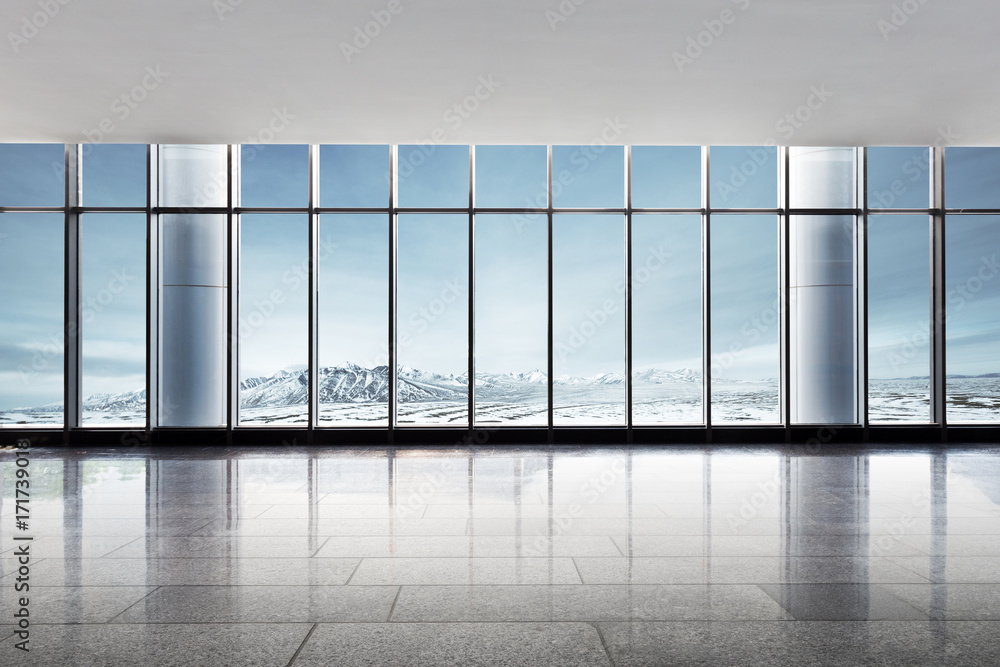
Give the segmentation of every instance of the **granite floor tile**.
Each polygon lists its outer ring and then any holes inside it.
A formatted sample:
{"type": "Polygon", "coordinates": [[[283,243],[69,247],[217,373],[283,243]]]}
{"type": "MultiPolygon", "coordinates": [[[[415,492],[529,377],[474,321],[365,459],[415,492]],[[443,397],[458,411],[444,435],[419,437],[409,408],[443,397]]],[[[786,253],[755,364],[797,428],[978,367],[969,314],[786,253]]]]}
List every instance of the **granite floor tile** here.
{"type": "Polygon", "coordinates": [[[36,519],[31,522],[32,533],[37,539],[50,537],[58,539],[65,537],[142,537],[152,533],[161,536],[180,536],[196,534],[196,531],[208,523],[207,519],[158,519],[154,522],[149,522],[144,518],[118,519],[90,518],[70,526],[62,519],[36,519]]]}
{"type": "MultiPolygon", "coordinates": [[[[43,624],[106,623],[123,611],[155,590],[155,586],[123,586],[105,587],[89,586],[67,587],[44,587],[32,585],[24,595],[29,599],[29,609],[33,626],[43,624]]],[[[11,588],[0,594],[0,608],[3,619],[12,619],[22,593],[17,593],[11,588]]]]}
{"type": "MultiPolygon", "coordinates": [[[[319,518],[332,519],[345,519],[358,518],[362,519],[395,517],[400,518],[423,518],[427,509],[427,505],[404,505],[390,506],[386,504],[352,505],[337,504],[320,502],[317,506],[319,510],[319,518]]],[[[244,518],[277,519],[310,519],[310,507],[295,505],[273,505],[252,516],[244,515],[244,518]]],[[[456,518],[449,516],[429,517],[430,518],[456,518]]]]}
{"type": "Polygon", "coordinates": [[[125,546],[104,555],[108,559],[131,558],[149,558],[153,559],[168,558],[278,558],[282,557],[295,558],[311,557],[330,538],[321,535],[315,538],[294,536],[282,537],[250,536],[217,537],[205,536],[182,536],[180,537],[160,537],[134,541],[125,546]]]}
{"type": "MultiPolygon", "coordinates": [[[[37,537],[30,542],[30,553],[33,558],[56,558],[71,557],[94,558],[101,557],[111,553],[142,538],[135,536],[104,537],[84,535],[83,536],[47,537],[37,537]]],[[[8,556],[15,552],[19,546],[11,540],[3,540],[8,548],[1,554],[8,556]]]]}
{"type": "Polygon", "coordinates": [[[413,623],[367,624],[342,623],[338,624],[321,624],[310,637],[295,662],[295,667],[395,667],[400,664],[415,667],[437,667],[441,665],[467,665],[471,667],[507,667],[515,665],[545,665],[549,667],[602,667],[611,665],[596,629],[587,623],[413,623]]]}
{"type": "Polygon", "coordinates": [[[519,538],[511,536],[451,536],[421,537],[415,536],[389,537],[385,536],[371,537],[366,536],[345,538],[331,537],[317,553],[315,557],[363,557],[378,558],[401,557],[425,558],[430,557],[450,558],[465,557],[534,557],[617,556],[622,554],[609,537],[589,536],[557,536],[550,540],[547,535],[527,535],[519,538]]]}
{"type": "Polygon", "coordinates": [[[934,620],[961,621],[1000,621],[1000,584],[951,584],[883,584],[882,588],[927,614],[934,620]]]}
{"type": "Polygon", "coordinates": [[[524,621],[663,620],[697,619],[714,620],[789,619],[781,607],[756,586],[637,586],[618,586],[583,585],[541,587],[519,586],[403,586],[391,618],[393,622],[524,621]]]}
{"type": "MultiPolygon", "coordinates": [[[[364,558],[350,580],[350,585],[498,585],[502,584],[529,585],[562,585],[583,583],[572,560],[568,558],[364,558]]],[[[310,560],[321,561],[327,560],[318,558],[310,560]]]]}
{"type": "Polygon", "coordinates": [[[594,558],[576,557],[574,561],[584,582],[588,584],[741,584],[776,583],[877,583],[881,582],[928,583],[925,578],[912,571],[881,558],[853,557],[792,557],[788,558],[766,557],[724,557],[632,558],[594,558]]]}
{"type": "Polygon", "coordinates": [[[31,628],[29,654],[16,650],[6,641],[3,645],[4,665],[21,665],[36,667],[163,667],[286,667],[311,628],[310,624],[249,624],[101,625],[38,625],[31,628]]]}
{"type": "Polygon", "coordinates": [[[387,619],[399,587],[388,586],[166,586],[160,588],[116,618],[115,623],[297,623],[329,622],[383,622],[387,619]]]}
{"type": "Polygon", "coordinates": [[[222,558],[108,559],[49,559],[32,569],[33,585],[42,587],[74,585],[91,586],[117,586],[140,585],[163,586],[200,585],[247,585],[280,586],[310,585],[325,586],[346,584],[361,559],[313,558],[276,558],[222,558]]]}
{"type": "Polygon", "coordinates": [[[900,553],[900,556],[925,554],[970,557],[1000,557],[1000,535],[985,534],[981,535],[950,534],[944,533],[943,539],[933,535],[917,535],[905,534],[896,539],[920,552],[916,554],[900,553]]]}
{"type": "Polygon", "coordinates": [[[236,521],[214,520],[193,533],[198,536],[228,536],[232,535],[255,536],[306,536],[312,534],[322,536],[424,535],[428,536],[451,535],[466,535],[468,531],[468,521],[464,519],[371,518],[365,519],[318,519],[314,521],[300,519],[243,519],[236,521]]]}
{"type": "Polygon", "coordinates": [[[597,623],[617,667],[662,667],[668,665],[725,665],[733,667],[782,667],[786,666],[839,667],[849,665],[880,667],[990,667],[1000,663],[1000,623],[856,621],[852,622],[800,621],[796,622],[742,622],[705,624],[688,622],[656,623],[641,622],[621,623],[597,623]]]}
{"type": "Polygon", "coordinates": [[[1000,583],[1000,557],[929,556],[917,557],[897,557],[889,555],[888,560],[921,576],[933,583],[1000,583]]]}
{"type": "Polygon", "coordinates": [[[760,588],[776,601],[797,621],[806,620],[840,621],[844,620],[875,621],[894,620],[899,621],[928,619],[927,615],[878,586],[869,584],[761,584],[760,588]]]}

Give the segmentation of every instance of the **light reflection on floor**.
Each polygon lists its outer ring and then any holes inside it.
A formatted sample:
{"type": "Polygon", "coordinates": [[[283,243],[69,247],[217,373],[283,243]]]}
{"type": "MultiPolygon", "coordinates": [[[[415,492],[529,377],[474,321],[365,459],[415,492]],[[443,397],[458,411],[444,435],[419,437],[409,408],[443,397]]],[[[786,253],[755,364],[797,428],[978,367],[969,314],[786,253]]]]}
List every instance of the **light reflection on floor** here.
{"type": "Polygon", "coordinates": [[[909,450],[703,449],[318,449],[284,447],[231,450],[184,448],[87,450],[32,449],[30,530],[16,530],[14,453],[1,452],[3,502],[0,508],[0,649],[4,664],[59,665],[654,665],[721,664],[744,665],[1000,665],[1000,449],[909,450]],[[14,536],[30,535],[30,655],[15,650],[18,566],[14,536]]]}

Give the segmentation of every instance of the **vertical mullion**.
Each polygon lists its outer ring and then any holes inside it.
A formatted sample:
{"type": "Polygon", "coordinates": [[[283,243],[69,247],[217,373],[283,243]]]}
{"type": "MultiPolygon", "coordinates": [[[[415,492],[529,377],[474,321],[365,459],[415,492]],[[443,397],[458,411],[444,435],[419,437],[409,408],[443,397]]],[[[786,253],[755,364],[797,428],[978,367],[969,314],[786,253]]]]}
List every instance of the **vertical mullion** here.
{"type": "Polygon", "coordinates": [[[932,147],[933,166],[931,177],[933,213],[930,226],[931,242],[931,347],[931,420],[940,426],[942,440],[946,440],[947,435],[946,353],[946,308],[945,285],[946,275],[945,234],[946,230],[945,199],[945,146],[932,147]]]}
{"type": "Polygon", "coordinates": [[[312,143],[309,147],[308,252],[309,256],[308,291],[308,358],[307,362],[308,372],[308,405],[307,442],[312,445],[314,438],[314,430],[317,426],[319,418],[319,363],[318,346],[319,342],[318,319],[318,300],[319,260],[318,246],[319,236],[319,222],[316,210],[319,201],[318,182],[318,173],[319,147],[312,143]]]}
{"type": "Polygon", "coordinates": [[[858,270],[861,279],[856,289],[860,302],[856,315],[857,319],[859,367],[861,376],[858,383],[859,401],[859,419],[863,427],[864,441],[868,443],[870,434],[869,409],[869,359],[868,350],[869,344],[868,321],[869,304],[868,273],[868,221],[869,217],[867,192],[868,170],[868,149],[863,147],[858,149],[858,160],[857,207],[861,212],[858,231],[856,237],[860,246],[857,254],[858,270]]]}
{"type": "Polygon", "coordinates": [[[779,279],[779,290],[781,321],[779,333],[780,365],[780,381],[779,391],[781,415],[780,419],[785,431],[786,442],[791,440],[792,411],[791,368],[791,275],[792,268],[790,212],[790,151],[788,146],[778,148],[779,180],[779,200],[781,211],[779,215],[780,232],[779,279]]]}
{"type": "Polygon", "coordinates": [[[473,434],[475,409],[475,223],[474,219],[475,153],[475,145],[469,145],[469,182],[468,205],[468,327],[467,341],[468,349],[468,392],[467,396],[468,406],[468,425],[470,440],[473,434]]]}
{"type": "Polygon", "coordinates": [[[158,378],[158,360],[159,338],[158,332],[159,286],[159,231],[158,216],[152,212],[158,201],[158,145],[147,145],[147,169],[146,177],[147,185],[146,208],[146,399],[146,432],[150,431],[158,426],[159,419],[158,378]]]}
{"type": "Polygon", "coordinates": [[[226,392],[229,394],[225,403],[227,408],[226,421],[227,444],[231,444],[233,428],[239,423],[239,362],[240,348],[234,325],[238,322],[239,304],[239,268],[240,244],[239,217],[233,211],[238,204],[240,183],[238,168],[240,156],[240,145],[228,144],[227,149],[227,197],[226,230],[227,242],[226,246],[227,258],[226,264],[227,284],[226,296],[227,300],[227,373],[226,392]]]}
{"type": "Polygon", "coordinates": [[[547,145],[547,293],[547,370],[548,400],[547,419],[549,444],[554,444],[554,345],[553,268],[553,200],[552,173],[553,169],[552,158],[552,145],[547,145]]]}
{"type": "Polygon", "coordinates": [[[396,206],[397,198],[397,183],[396,170],[398,150],[398,145],[391,145],[389,170],[390,178],[389,213],[388,293],[388,378],[389,382],[388,405],[388,429],[387,440],[389,445],[393,445],[394,437],[394,432],[397,422],[397,373],[396,350],[396,271],[397,249],[397,230],[398,218],[396,206]]]}
{"type": "Polygon", "coordinates": [[[710,147],[702,146],[702,169],[702,205],[704,212],[702,219],[702,311],[703,343],[702,358],[703,412],[706,442],[710,443],[712,439],[712,430],[711,339],[711,233],[710,158],[710,147]]]}
{"type": "Polygon", "coordinates": [[[64,351],[64,433],[80,427],[82,398],[80,316],[81,284],[80,250],[82,238],[79,209],[80,203],[82,170],[80,165],[81,153],[80,144],[66,144],[64,150],[65,168],[64,231],[64,351]]]}
{"type": "Polygon", "coordinates": [[[631,146],[626,146],[625,151],[625,180],[626,208],[625,231],[625,274],[626,306],[625,337],[626,341],[625,360],[626,417],[627,441],[630,445],[633,438],[633,384],[632,380],[633,366],[632,305],[632,278],[633,274],[632,223],[631,152],[631,146]]]}

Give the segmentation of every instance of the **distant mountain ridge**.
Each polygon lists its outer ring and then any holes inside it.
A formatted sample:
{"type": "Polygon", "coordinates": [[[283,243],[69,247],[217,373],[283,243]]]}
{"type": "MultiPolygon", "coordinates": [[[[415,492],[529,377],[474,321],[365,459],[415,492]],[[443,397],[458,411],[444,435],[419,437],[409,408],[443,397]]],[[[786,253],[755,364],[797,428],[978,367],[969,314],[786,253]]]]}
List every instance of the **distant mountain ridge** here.
{"type": "MultiPolygon", "coordinates": [[[[343,365],[320,368],[319,403],[387,403],[389,396],[388,365],[367,368],[348,362],[343,365]]],[[[242,408],[258,408],[292,406],[306,403],[308,395],[307,371],[279,371],[273,375],[248,378],[240,382],[240,400],[242,408]]],[[[400,366],[397,375],[397,400],[401,402],[446,401],[467,401],[468,374],[441,374],[400,366]]],[[[499,401],[516,394],[522,395],[527,391],[544,392],[548,386],[546,372],[536,369],[528,372],[499,374],[477,373],[475,384],[478,400],[499,401]]],[[[90,412],[123,412],[143,410],[146,402],[146,390],[113,394],[95,394],[85,398],[82,410],[90,412]]],[[[654,385],[701,382],[701,371],[686,368],[672,371],[652,368],[633,373],[633,385],[654,385]]],[[[555,378],[554,384],[570,386],[602,385],[624,385],[624,373],[606,373],[589,377],[562,375],[555,378]]],[[[31,408],[17,408],[21,412],[62,412],[61,403],[31,408]]],[[[1000,372],[974,376],[948,375],[955,379],[985,379],[1000,378],[1000,372]]],[[[735,382],[716,378],[715,382],[735,382]]]]}

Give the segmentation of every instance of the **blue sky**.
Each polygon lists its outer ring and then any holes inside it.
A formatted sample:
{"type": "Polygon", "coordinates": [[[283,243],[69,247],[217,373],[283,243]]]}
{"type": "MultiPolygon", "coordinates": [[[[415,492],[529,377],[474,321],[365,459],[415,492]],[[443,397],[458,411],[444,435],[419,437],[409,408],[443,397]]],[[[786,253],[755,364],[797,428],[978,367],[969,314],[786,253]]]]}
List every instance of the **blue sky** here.
{"type": "MultiPolygon", "coordinates": [[[[0,410],[61,399],[61,350],[52,345],[62,337],[62,275],[62,219],[60,214],[0,213],[0,380],[0,410]]],[[[621,214],[566,213],[555,216],[553,230],[555,312],[556,374],[585,375],[624,371],[625,224],[621,214]]],[[[477,369],[486,372],[544,371],[546,358],[547,234],[545,216],[482,214],[475,223],[477,369]]],[[[399,363],[457,375],[467,370],[469,220],[467,214],[401,214],[397,230],[399,363]]],[[[636,275],[633,344],[635,369],[698,367],[701,362],[701,227],[699,215],[634,215],[631,247],[636,275]]],[[[777,376],[777,326],[766,324],[777,295],[778,226],[774,215],[715,215],[712,221],[713,355],[720,360],[720,377],[752,379],[777,376]]],[[[352,361],[369,367],[386,362],[389,217],[384,213],[329,213],[320,217],[320,360],[323,365],[352,361]]],[[[307,290],[301,274],[309,240],[305,215],[244,215],[241,244],[244,271],[241,318],[268,310],[262,324],[248,327],[241,351],[244,377],[306,365],[307,290]]],[[[925,375],[929,277],[927,215],[872,216],[869,229],[870,365],[872,378],[925,375]]],[[[949,371],[968,374],[1000,370],[1000,284],[991,262],[1000,245],[1000,217],[951,216],[948,227],[949,371]]],[[[143,383],[144,289],[132,281],[84,325],[84,393],[135,390],[143,383]]],[[[623,147],[553,146],[554,205],[561,207],[625,207],[625,164],[623,147]]],[[[546,205],[546,148],[542,146],[481,146],[475,152],[476,205],[517,208],[546,205]]],[[[319,184],[321,207],[385,208],[389,205],[389,146],[321,146],[319,184]]],[[[468,204],[469,162],[468,146],[399,146],[399,207],[463,207],[468,204]]],[[[144,276],[145,219],[143,215],[89,214],[84,221],[84,298],[103,298],[117,271],[144,276]]],[[[701,205],[700,147],[632,147],[632,202],[634,207],[697,208],[701,205]]],[[[244,148],[241,169],[243,206],[306,206],[308,196],[308,147],[268,145],[244,148]]],[[[777,206],[777,153],[774,148],[716,147],[711,150],[711,198],[715,207],[765,208],[777,206]]],[[[0,206],[62,206],[62,145],[0,144],[0,206]]],[[[142,206],[145,202],[146,146],[89,145],[84,148],[84,204],[92,206],[142,206]]],[[[927,207],[928,149],[904,147],[869,149],[869,204],[875,208],[927,207]]],[[[950,147],[946,153],[948,206],[969,208],[1000,207],[1000,150],[950,147]]]]}

